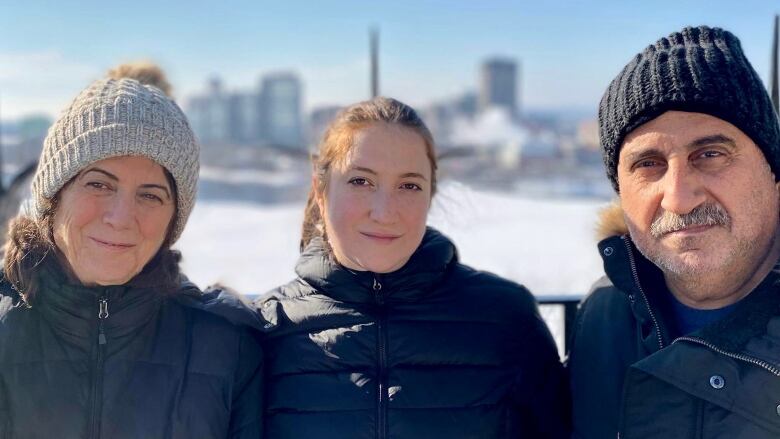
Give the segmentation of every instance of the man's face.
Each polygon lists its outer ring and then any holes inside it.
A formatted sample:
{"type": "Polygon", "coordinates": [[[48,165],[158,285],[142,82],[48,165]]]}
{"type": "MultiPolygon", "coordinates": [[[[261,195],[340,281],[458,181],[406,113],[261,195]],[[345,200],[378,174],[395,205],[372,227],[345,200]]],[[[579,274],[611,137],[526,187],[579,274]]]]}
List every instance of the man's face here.
{"type": "MultiPolygon", "coordinates": [[[[765,157],[754,142],[736,127],[725,121],[706,114],[670,111],[628,133],[619,154],[618,175],[621,202],[632,239],[642,253],[669,276],[690,280],[715,274],[732,279],[749,278],[768,255],[775,242],[779,219],[779,190],[765,157]]],[[[727,292],[709,291],[691,301],[716,299],[727,292]]]]}

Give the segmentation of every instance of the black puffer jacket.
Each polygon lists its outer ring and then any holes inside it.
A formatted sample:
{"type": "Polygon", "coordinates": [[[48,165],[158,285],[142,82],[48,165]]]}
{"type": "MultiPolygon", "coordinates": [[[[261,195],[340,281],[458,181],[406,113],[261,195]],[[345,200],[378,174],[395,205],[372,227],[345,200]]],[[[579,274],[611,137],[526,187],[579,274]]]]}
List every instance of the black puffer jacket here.
{"type": "Polygon", "coordinates": [[[274,439],[293,438],[405,438],[480,438],[539,438],[567,436],[568,408],[563,372],[552,337],[538,313],[534,299],[525,288],[490,274],[476,271],[459,263],[453,243],[430,228],[421,245],[403,268],[389,275],[350,271],[330,261],[320,240],[314,240],[301,256],[296,268],[299,278],[257,300],[258,308],[267,320],[278,327],[267,335],[265,347],[267,362],[266,437],[274,439]]]}
{"type": "Polygon", "coordinates": [[[780,437],[780,274],[776,269],[724,319],[687,336],[671,339],[658,294],[667,294],[660,271],[637,251],[628,236],[614,236],[599,243],[607,276],[596,284],[578,312],[569,360],[574,416],[574,439],[696,438],[765,439],[780,437]]]}
{"type": "MultiPolygon", "coordinates": [[[[203,294],[193,285],[184,285],[177,293],[166,295],[152,282],[154,274],[140,275],[128,285],[97,288],[69,285],[56,262],[47,261],[40,274],[40,289],[29,308],[22,305],[5,311],[0,322],[0,438],[114,438],[260,438],[262,433],[261,410],[262,381],[261,350],[253,334],[230,323],[231,315],[245,319],[240,302],[203,294]]],[[[0,286],[4,295],[15,295],[4,281],[0,286]]],[[[6,296],[5,302],[19,298],[6,296]]]]}

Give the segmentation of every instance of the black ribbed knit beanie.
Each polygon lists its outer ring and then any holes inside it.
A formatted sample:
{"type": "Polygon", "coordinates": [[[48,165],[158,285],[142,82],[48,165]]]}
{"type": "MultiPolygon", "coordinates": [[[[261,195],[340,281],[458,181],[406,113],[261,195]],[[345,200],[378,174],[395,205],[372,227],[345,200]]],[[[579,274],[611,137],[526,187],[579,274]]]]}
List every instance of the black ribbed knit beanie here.
{"type": "Polygon", "coordinates": [[[780,174],[780,127],[767,90],[743,53],[739,40],[731,33],[722,29],[701,26],[686,28],[658,41],[634,57],[611,83],[601,100],[599,112],[600,141],[608,177],[618,192],[617,169],[619,152],[626,135],[641,125],[671,110],[705,113],[726,121],[737,127],[753,140],[763,153],[777,179],[780,174]]]}

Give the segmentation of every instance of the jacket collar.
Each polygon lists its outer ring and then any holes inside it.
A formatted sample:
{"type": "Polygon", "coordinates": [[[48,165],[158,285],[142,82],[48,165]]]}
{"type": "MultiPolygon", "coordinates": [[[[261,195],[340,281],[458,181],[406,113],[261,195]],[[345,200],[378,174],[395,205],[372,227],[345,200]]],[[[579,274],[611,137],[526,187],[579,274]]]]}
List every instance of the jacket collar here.
{"type": "Polygon", "coordinates": [[[338,300],[355,303],[368,303],[377,301],[394,302],[414,301],[429,292],[432,286],[440,280],[450,265],[458,260],[456,249],[449,239],[429,226],[420,245],[403,267],[395,272],[382,274],[350,270],[335,262],[330,255],[323,240],[319,238],[313,239],[303,252],[296,266],[296,274],[304,281],[319,291],[338,300]]]}
{"type": "Polygon", "coordinates": [[[610,280],[618,289],[629,294],[638,294],[640,286],[637,282],[640,275],[639,271],[640,267],[646,270],[652,270],[652,268],[647,266],[645,258],[637,251],[630,237],[627,235],[612,236],[601,241],[598,244],[599,253],[602,258],[605,273],[610,280]]]}
{"type": "Polygon", "coordinates": [[[88,351],[97,340],[97,329],[100,322],[100,301],[105,300],[107,314],[103,320],[103,330],[109,346],[117,346],[123,343],[118,343],[131,336],[141,327],[155,317],[165,296],[165,292],[155,281],[160,271],[153,269],[148,272],[140,274],[126,284],[113,286],[85,286],[70,280],[60,262],[54,257],[47,257],[39,267],[37,278],[39,287],[36,294],[29,306],[44,318],[67,343],[88,351]]]}
{"type": "Polygon", "coordinates": [[[598,246],[600,254],[603,260],[605,273],[614,286],[628,297],[632,312],[639,323],[642,333],[643,344],[648,352],[654,352],[668,345],[671,337],[665,318],[661,313],[659,304],[660,294],[668,294],[661,271],[638,251],[629,236],[625,235],[611,236],[599,242],[598,246]]]}
{"type": "MultiPolygon", "coordinates": [[[[635,317],[642,326],[645,345],[652,351],[657,350],[658,342],[652,337],[660,335],[664,347],[671,342],[659,304],[659,294],[670,294],[664,283],[662,272],[639,252],[628,235],[607,237],[597,245],[604,263],[605,273],[615,287],[629,296],[635,317]]],[[[765,333],[770,320],[780,315],[780,261],[775,267],[751,293],[740,301],[736,309],[728,316],[692,334],[726,351],[737,352],[743,349],[750,339],[765,333]]]]}

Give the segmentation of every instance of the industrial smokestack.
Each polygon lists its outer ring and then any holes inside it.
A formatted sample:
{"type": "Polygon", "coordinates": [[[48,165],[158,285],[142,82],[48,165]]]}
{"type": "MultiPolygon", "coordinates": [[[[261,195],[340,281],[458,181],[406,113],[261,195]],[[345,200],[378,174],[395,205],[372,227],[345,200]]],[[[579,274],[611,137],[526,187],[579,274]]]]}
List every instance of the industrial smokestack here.
{"type": "Polygon", "coordinates": [[[373,98],[379,96],[379,66],[378,53],[379,37],[377,28],[372,28],[370,31],[370,47],[371,69],[371,97],[373,98]]]}

